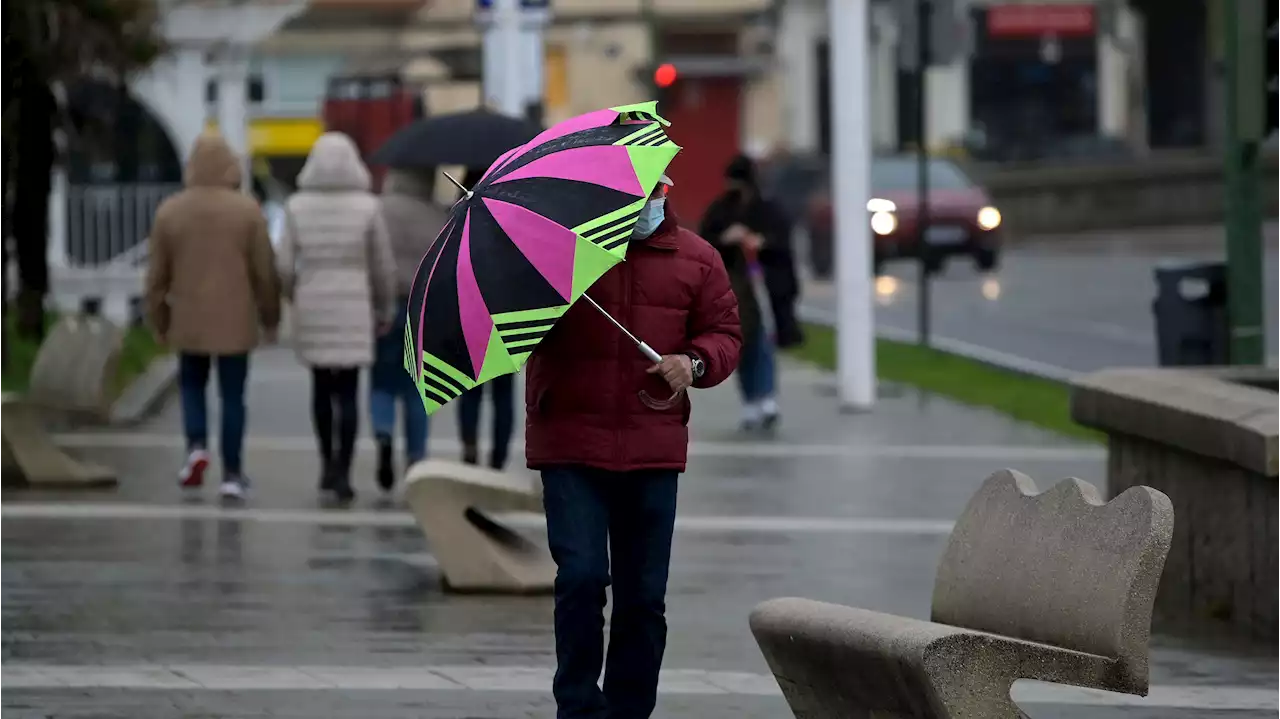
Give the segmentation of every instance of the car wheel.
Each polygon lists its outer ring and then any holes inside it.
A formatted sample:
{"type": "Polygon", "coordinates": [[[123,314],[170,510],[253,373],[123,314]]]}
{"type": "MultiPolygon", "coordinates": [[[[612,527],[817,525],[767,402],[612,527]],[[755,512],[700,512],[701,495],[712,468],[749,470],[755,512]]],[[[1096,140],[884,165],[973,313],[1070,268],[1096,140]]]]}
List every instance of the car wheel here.
{"type": "Polygon", "coordinates": [[[999,255],[996,250],[988,248],[981,248],[974,251],[973,258],[976,268],[981,271],[988,272],[995,270],[998,266],[999,262],[999,255]]]}

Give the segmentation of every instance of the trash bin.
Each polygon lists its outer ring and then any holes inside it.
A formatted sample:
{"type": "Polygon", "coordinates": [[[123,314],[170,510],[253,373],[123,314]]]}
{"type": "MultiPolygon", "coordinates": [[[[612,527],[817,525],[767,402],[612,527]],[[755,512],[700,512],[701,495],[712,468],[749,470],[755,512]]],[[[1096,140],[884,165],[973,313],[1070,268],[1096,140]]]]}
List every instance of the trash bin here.
{"type": "Polygon", "coordinates": [[[1153,307],[1156,330],[1158,361],[1159,366],[1229,365],[1229,328],[1227,314],[1227,284],[1225,263],[1218,261],[1180,263],[1161,263],[1153,270],[1157,291],[1153,307]]]}

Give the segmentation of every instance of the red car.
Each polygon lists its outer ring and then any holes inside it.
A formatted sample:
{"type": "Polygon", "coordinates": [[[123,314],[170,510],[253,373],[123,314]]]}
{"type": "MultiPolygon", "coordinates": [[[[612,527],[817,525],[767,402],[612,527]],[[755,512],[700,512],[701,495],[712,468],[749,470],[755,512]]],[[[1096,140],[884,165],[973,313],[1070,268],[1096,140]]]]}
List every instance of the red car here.
{"type": "MultiPolygon", "coordinates": [[[[996,268],[999,260],[1001,216],[985,191],[968,177],[952,162],[942,159],[930,159],[929,164],[929,225],[925,238],[925,262],[931,272],[940,272],[948,258],[958,255],[970,256],[978,269],[985,271],[996,268]]],[[[867,214],[874,243],[874,262],[877,275],[885,262],[892,259],[919,257],[919,204],[917,200],[918,164],[914,156],[878,157],[872,163],[870,176],[872,196],[867,203],[867,214]]],[[[811,228],[831,228],[831,202],[827,194],[817,196],[810,208],[811,228]]]]}

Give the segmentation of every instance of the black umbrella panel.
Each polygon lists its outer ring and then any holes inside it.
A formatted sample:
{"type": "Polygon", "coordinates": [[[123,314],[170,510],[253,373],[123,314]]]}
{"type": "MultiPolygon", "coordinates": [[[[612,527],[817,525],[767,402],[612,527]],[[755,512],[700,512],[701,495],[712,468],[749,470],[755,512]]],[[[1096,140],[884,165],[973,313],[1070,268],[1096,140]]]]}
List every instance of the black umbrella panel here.
{"type": "Polygon", "coordinates": [[[467,112],[424,118],[402,128],[390,137],[371,157],[371,163],[399,169],[425,169],[445,165],[454,165],[479,168],[488,167],[506,151],[531,140],[542,130],[537,126],[524,120],[484,110],[467,112]]]}

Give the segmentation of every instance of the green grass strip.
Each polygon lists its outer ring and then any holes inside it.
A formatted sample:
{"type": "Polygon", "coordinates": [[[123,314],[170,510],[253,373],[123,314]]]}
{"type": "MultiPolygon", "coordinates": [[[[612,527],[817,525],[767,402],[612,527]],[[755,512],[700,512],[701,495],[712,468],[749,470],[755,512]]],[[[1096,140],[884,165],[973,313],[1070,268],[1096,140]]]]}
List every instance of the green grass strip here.
{"type": "MultiPolygon", "coordinates": [[[[876,364],[878,379],[906,385],[965,404],[989,408],[1013,418],[1071,438],[1095,442],[1104,442],[1103,434],[1077,424],[1070,418],[1070,389],[1064,384],[1008,371],[950,353],[909,343],[878,339],[876,347],[876,364]]],[[[791,356],[834,371],[836,362],[836,334],[833,329],[815,325],[805,325],[806,343],[790,352],[791,356]]]]}
{"type": "MultiPolygon", "coordinates": [[[[137,377],[147,369],[153,359],[166,353],[165,349],[159,346],[145,327],[133,327],[126,330],[115,374],[108,382],[107,393],[113,400],[137,377]]],[[[30,375],[39,347],[38,342],[18,336],[14,330],[12,318],[5,318],[6,325],[4,339],[8,362],[0,379],[0,387],[6,392],[24,392],[28,386],[30,375]]],[[[58,318],[54,313],[46,313],[46,326],[50,331],[58,318]]]]}

